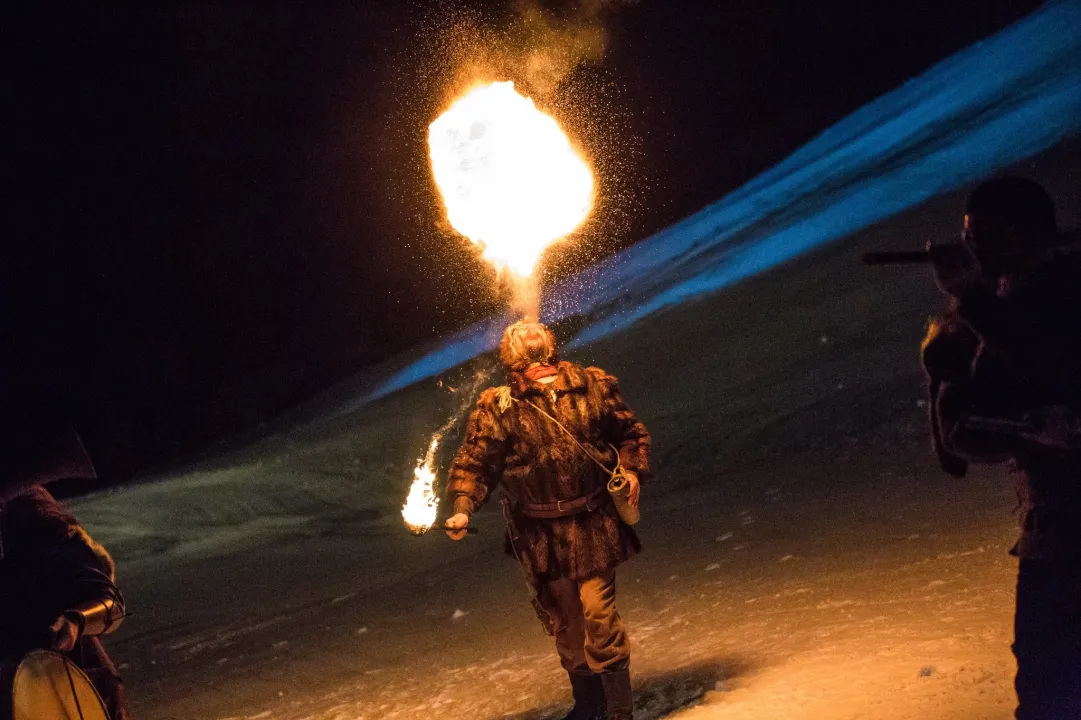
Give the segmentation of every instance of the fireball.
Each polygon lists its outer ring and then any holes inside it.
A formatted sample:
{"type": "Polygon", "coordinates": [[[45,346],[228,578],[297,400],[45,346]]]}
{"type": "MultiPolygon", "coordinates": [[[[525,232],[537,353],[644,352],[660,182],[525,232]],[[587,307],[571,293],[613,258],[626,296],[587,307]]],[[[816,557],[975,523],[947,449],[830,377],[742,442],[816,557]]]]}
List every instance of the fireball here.
{"type": "Polygon", "coordinates": [[[554,119],[536,108],[532,100],[517,93],[512,82],[496,82],[486,86],[478,86],[457,100],[429,126],[429,149],[434,178],[446,206],[448,220],[454,229],[482,248],[483,257],[500,270],[505,269],[520,277],[530,276],[546,247],[572,233],[587,218],[593,206],[594,182],[591,170],[554,119]]]}

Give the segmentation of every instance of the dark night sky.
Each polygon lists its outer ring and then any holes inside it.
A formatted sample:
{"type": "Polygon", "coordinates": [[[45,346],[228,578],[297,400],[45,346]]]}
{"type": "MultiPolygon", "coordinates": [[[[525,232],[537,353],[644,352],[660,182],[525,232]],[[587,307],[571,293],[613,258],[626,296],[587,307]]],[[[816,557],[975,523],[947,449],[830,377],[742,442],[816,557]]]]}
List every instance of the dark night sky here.
{"type": "MultiPolygon", "coordinates": [[[[14,121],[3,135],[4,194],[9,204],[2,283],[5,372],[14,382],[63,401],[82,428],[107,474],[115,478],[175,459],[254,424],[351,371],[476,319],[498,305],[491,276],[464,243],[445,231],[426,165],[426,129],[461,79],[461,53],[448,55],[446,29],[454,25],[458,42],[512,25],[513,3],[488,0],[466,12],[443,3],[250,2],[41,4],[3,12],[2,115],[14,121]]],[[[732,190],[859,106],[1037,6],[1038,2],[682,2],[645,0],[601,14],[609,39],[603,60],[578,67],[552,96],[538,95],[596,162],[602,196],[584,243],[553,253],[548,272],[566,272],[669,224],[732,190]]],[[[567,2],[543,4],[555,19],[575,15],[567,2]]]]}

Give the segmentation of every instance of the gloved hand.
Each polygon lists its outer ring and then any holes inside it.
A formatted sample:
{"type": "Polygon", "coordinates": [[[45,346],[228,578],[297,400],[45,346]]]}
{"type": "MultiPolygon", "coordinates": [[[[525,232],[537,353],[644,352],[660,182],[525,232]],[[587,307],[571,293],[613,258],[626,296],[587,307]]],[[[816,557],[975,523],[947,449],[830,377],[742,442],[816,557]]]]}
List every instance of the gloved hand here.
{"type": "Polygon", "coordinates": [[[52,649],[64,652],[71,651],[82,632],[82,624],[75,619],[77,615],[70,613],[66,613],[57,618],[48,629],[49,644],[52,649]]]}
{"type": "Polygon", "coordinates": [[[637,508],[639,503],[641,488],[639,478],[633,473],[624,471],[624,475],[627,479],[628,483],[628,504],[633,508],[637,508]]]}
{"type": "Polygon", "coordinates": [[[960,244],[929,244],[927,248],[936,285],[946,294],[959,298],[966,292],[984,283],[980,265],[977,259],[967,248],[960,244]]]}

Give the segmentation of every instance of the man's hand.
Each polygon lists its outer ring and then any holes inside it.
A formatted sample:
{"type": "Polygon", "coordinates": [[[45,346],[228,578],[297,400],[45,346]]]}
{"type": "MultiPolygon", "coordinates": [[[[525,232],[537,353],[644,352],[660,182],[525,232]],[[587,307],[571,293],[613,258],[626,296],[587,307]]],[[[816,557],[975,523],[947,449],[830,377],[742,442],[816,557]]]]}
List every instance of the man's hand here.
{"type": "Polygon", "coordinates": [[[946,294],[959,297],[967,291],[983,282],[981,269],[978,260],[961,244],[932,244],[927,247],[936,284],[946,294]]]}
{"type": "Polygon", "coordinates": [[[1030,432],[1021,433],[1023,437],[1029,440],[1046,446],[1064,450],[1076,449],[1081,443],[1081,419],[1071,408],[1064,406],[1049,406],[1027,413],[1024,419],[1034,429],[1030,432]]]}
{"type": "Polygon", "coordinates": [[[49,643],[51,648],[62,652],[66,652],[73,649],[81,631],[80,626],[66,615],[60,615],[49,628],[49,643]]]}
{"type": "Polygon", "coordinates": [[[464,513],[456,513],[447,520],[444,524],[444,528],[448,537],[456,541],[463,539],[467,533],[466,529],[468,528],[470,521],[470,516],[464,513]]]}
{"type": "Polygon", "coordinates": [[[638,478],[634,473],[624,472],[624,474],[628,482],[628,503],[630,507],[637,508],[639,503],[641,486],[638,478]]]}

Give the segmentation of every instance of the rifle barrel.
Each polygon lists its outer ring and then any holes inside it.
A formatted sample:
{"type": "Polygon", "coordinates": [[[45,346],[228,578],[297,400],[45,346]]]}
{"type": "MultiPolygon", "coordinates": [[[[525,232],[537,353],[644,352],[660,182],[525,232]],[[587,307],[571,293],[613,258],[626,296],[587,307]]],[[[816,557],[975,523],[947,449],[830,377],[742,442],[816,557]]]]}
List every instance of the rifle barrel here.
{"type": "Polygon", "coordinates": [[[919,250],[917,251],[878,251],[865,253],[862,258],[863,263],[869,265],[908,264],[922,264],[930,262],[930,253],[925,250],[919,250]]]}
{"type": "Polygon", "coordinates": [[[1026,432],[1034,432],[1035,428],[1031,423],[1012,419],[974,415],[967,417],[964,421],[965,429],[1008,435],[1019,435],[1026,432]]]}

